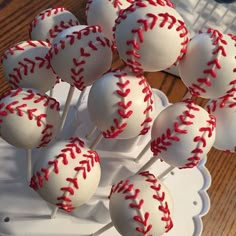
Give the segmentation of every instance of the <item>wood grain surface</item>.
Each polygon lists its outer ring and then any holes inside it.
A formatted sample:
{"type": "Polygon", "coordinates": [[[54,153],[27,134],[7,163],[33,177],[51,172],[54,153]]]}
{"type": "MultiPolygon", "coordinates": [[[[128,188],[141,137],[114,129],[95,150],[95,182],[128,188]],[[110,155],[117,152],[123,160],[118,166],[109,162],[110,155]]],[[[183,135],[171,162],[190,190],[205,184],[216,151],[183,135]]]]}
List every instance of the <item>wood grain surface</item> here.
{"type": "MultiPolygon", "coordinates": [[[[207,167],[212,175],[212,184],[208,192],[211,200],[211,207],[209,212],[203,219],[204,228],[202,236],[236,236],[236,154],[228,154],[212,148],[208,156],[207,167]]],[[[86,24],[85,10],[86,0],[66,0],[62,1],[56,0],[42,0],[38,1],[26,0],[0,0],[0,56],[10,46],[18,42],[28,39],[29,24],[38,13],[48,8],[58,6],[63,6],[76,15],[82,24],[86,24]]],[[[146,75],[152,87],[158,88],[166,93],[170,101],[174,103],[175,102],[180,101],[187,91],[186,88],[179,78],[163,72],[158,72],[154,73],[147,73],[146,75]]],[[[0,94],[10,88],[4,78],[1,67],[0,72],[0,94]]],[[[115,58],[114,67],[119,67],[122,63],[115,58]]],[[[204,105],[206,101],[202,99],[196,99],[197,103],[201,105],[204,105]]]]}

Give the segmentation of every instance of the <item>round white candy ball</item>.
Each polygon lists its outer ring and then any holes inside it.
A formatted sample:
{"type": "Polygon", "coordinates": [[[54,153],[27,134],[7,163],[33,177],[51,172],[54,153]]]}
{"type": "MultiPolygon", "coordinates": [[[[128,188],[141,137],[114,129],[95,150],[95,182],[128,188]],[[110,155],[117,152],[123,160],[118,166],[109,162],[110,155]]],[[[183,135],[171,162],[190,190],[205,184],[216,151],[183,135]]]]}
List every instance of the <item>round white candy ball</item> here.
{"type": "Polygon", "coordinates": [[[118,53],[127,65],[131,67],[133,71],[138,73],[144,71],[158,71],[166,69],[174,64],[182,57],[185,52],[188,41],[188,31],[182,18],[176,10],[168,5],[163,3],[161,5],[160,1],[149,1],[141,0],[136,2],[124,10],[117,19],[114,29],[114,35],[118,53]]]}
{"type": "Polygon", "coordinates": [[[185,100],[185,101],[176,103],[167,107],[158,115],[153,124],[151,136],[152,136],[151,149],[155,156],[160,154],[160,158],[170,165],[175,167],[184,168],[192,168],[199,164],[200,160],[205,157],[215,141],[215,125],[216,127],[215,117],[199,106],[190,100],[185,100]]]}
{"type": "Polygon", "coordinates": [[[62,32],[53,40],[53,44],[51,49],[49,52],[49,58],[51,65],[55,71],[63,80],[76,87],[77,89],[82,90],[86,87],[90,85],[104,73],[109,69],[112,63],[112,54],[111,43],[103,34],[98,26],[87,26],[81,25],[69,28],[62,32]]]}
{"type": "Polygon", "coordinates": [[[35,41],[28,40],[16,44],[7,49],[3,55],[1,61],[3,68],[3,72],[10,85],[13,90],[20,87],[25,88],[31,88],[36,89],[42,92],[46,92],[52,88],[55,84],[58,77],[54,72],[49,63],[47,56],[51,45],[46,42],[37,40],[35,41]]]}
{"type": "Polygon", "coordinates": [[[37,147],[45,147],[54,139],[57,134],[59,130],[60,118],[59,107],[59,103],[54,99],[44,94],[42,94],[36,90],[28,89],[23,89],[19,88],[19,89],[9,91],[1,98],[0,105],[0,129],[1,137],[6,141],[12,145],[21,148],[29,149],[37,147]]]}
{"type": "Polygon", "coordinates": [[[69,212],[87,202],[95,192],[98,186],[100,180],[101,172],[99,156],[96,152],[85,147],[83,141],[76,137],[66,141],[59,141],[48,147],[44,153],[40,153],[40,157],[36,160],[33,170],[33,175],[31,179],[30,187],[34,189],[44,200],[68,212],[69,212]]]}
{"type": "Polygon", "coordinates": [[[148,132],[152,124],[154,111],[154,97],[150,86],[144,76],[136,76],[132,73],[117,70],[115,71],[106,73],[93,84],[89,93],[88,100],[88,110],[91,120],[102,133],[105,138],[129,139],[148,132]]]}
{"type": "Polygon", "coordinates": [[[109,209],[112,222],[117,230],[121,235],[137,236],[138,235],[151,235],[160,236],[170,231],[173,227],[172,216],[173,202],[169,191],[166,186],[162,183],[152,174],[148,172],[142,172],[123,180],[122,180],[112,187],[110,196],[109,209]]]}
{"type": "Polygon", "coordinates": [[[225,151],[234,152],[236,152],[236,101],[236,97],[230,96],[224,96],[224,97],[214,100],[209,101],[207,108],[208,112],[216,117],[217,124],[216,129],[216,138],[213,146],[217,149],[225,151]]]}
{"type": "Polygon", "coordinates": [[[108,38],[112,41],[114,41],[113,32],[112,28],[113,29],[115,22],[115,21],[118,16],[120,11],[126,8],[132,4],[130,3],[135,1],[133,0],[121,0],[117,1],[105,0],[88,0],[87,2],[86,9],[86,13],[88,25],[99,25],[101,28],[106,37],[108,38]]]}
{"type": "Polygon", "coordinates": [[[32,40],[42,40],[51,43],[52,41],[57,35],[59,33],[66,29],[76,25],[79,25],[79,22],[77,18],[70,12],[63,7],[57,7],[53,8],[50,8],[43,11],[38,14],[33,20],[30,25],[29,33],[32,40]]]}
{"type": "Polygon", "coordinates": [[[182,59],[179,64],[179,70],[180,76],[183,81],[188,88],[192,95],[201,97],[206,98],[214,99],[223,96],[228,93],[231,93],[235,91],[236,77],[235,61],[236,53],[236,41],[231,37],[218,31],[219,30],[208,29],[207,32],[197,34],[192,38],[187,47],[187,50],[185,55],[182,59]]]}

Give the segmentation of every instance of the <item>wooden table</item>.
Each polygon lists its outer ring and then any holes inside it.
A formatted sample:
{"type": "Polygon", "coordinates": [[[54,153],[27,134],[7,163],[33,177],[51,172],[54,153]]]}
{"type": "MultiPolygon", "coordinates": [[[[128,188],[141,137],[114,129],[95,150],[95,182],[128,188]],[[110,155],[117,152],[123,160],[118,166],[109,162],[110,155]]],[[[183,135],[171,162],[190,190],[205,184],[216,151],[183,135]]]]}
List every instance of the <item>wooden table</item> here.
{"type": "MultiPolygon", "coordinates": [[[[208,192],[211,199],[211,207],[210,211],[203,219],[204,227],[203,236],[236,236],[236,154],[227,154],[212,148],[208,155],[207,167],[211,173],[212,179],[212,184],[208,192]]],[[[60,0],[42,0],[38,1],[24,0],[0,0],[0,55],[10,46],[18,42],[28,39],[28,35],[29,25],[36,14],[48,8],[58,6],[63,6],[76,15],[82,24],[86,24],[85,11],[84,12],[86,1],[84,0],[60,0]]],[[[186,92],[186,88],[179,78],[163,72],[159,72],[155,73],[146,73],[151,86],[159,89],[166,93],[171,103],[172,102],[177,102],[183,97],[186,92]]],[[[0,72],[0,93],[9,89],[7,82],[5,82],[1,67],[0,72]]],[[[206,102],[202,99],[195,100],[201,105],[202,105],[206,102]]],[[[115,62],[114,66],[119,66],[121,62],[115,62]]]]}

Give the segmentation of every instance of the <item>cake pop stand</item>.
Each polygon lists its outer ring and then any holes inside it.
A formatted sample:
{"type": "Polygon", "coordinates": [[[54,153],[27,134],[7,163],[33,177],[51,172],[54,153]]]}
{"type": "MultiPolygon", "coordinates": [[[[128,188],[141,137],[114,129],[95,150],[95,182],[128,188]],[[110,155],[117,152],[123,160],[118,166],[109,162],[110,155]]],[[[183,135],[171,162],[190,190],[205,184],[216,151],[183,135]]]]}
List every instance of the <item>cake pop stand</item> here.
{"type": "MultiPolygon", "coordinates": [[[[100,185],[95,194],[90,201],[70,213],[59,211],[54,219],[50,218],[53,207],[40,198],[38,194],[28,187],[26,180],[24,150],[18,149],[11,146],[4,141],[0,140],[0,223],[0,236],[10,235],[51,236],[58,235],[68,236],[72,235],[83,236],[91,234],[110,221],[109,211],[108,207],[109,201],[107,197],[110,192],[111,185],[118,180],[125,178],[135,173],[152,155],[151,151],[147,151],[139,163],[135,162],[135,158],[150,140],[150,134],[130,140],[123,141],[113,140],[104,140],[97,146],[97,150],[101,158],[102,176],[100,185]]],[[[200,236],[203,229],[202,218],[208,211],[210,207],[210,203],[207,191],[211,183],[211,178],[209,173],[205,166],[206,159],[205,157],[197,168],[184,170],[174,169],[163,181],[169,189],[172,194],[174,203],[174,209],[173,216],[174,228],[164,236],[200,236]]],[[[78,101],[79,91],[75,91],[63,133],[61,134],[60,139],[65,139],[71,136],[77,135],[89,144],[92,140],[86,140],[85,136],[93,126],[89,118],[86,107],[89,89],[88,87],[78,101]]],[[[169,105],[167,97],[159,90],[153,89],[155,97],[156,114],[169,105]]],[[[69,90],[69,86],[63,82],[55,86],[54,97],[61,101],[62,107],[65,102],[66,95],[65,91],[69,90]]],[[[158,160],[150,169],[151,173],[158,175],[168,168],[168,165],[158,160]]],[[[104,236],[120,236],[114,227],[101,234],[104,236]]],[[[33,151],[33,162],[38,158],[43,157],[43,149],[37,149],[33,151]]],[[[93,139],[97,135],[95,132],[93,139]]]]}

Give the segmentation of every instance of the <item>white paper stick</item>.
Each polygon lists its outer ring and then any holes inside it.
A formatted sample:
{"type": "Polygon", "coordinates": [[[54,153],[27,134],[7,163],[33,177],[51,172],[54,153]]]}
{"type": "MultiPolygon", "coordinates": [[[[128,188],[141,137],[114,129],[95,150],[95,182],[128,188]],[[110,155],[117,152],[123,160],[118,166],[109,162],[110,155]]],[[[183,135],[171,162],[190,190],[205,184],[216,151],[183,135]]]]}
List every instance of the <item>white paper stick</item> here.
{"type": "Polygon", "coordinates": [[[144,171],[148,170],[155,162],[159,160],[159,157],[155,156],[153,156],[150,160],[146,162],[146,164],[141,167],[136,173],[137,174],[144,171]]]}
{"type": "Polygon", "coordinates": [[[95,149],[102,139],[103,137],[104,136],[100,133],[93,142],[90,146],[90,149],[93,149],[91,150],[95,149]]]}
{"type": "Polygon", "coordinates": [[[63,130],[64,126],[68,113],[71,102],[75,89],[75,87],[74,86],[70,86],[70,87],[67,97],[65,105],[61,119],[60,127],[59,131],[60,129],[60,133],[63,130]]]}
{"type": "Polygon", "coordinates": [[[144,155],[148,150],[150,147],[150,145],[151,141],[150,140],[139,154],[135,160],[137,163],[141,160],[144,155]]]}
{"type": "Polygon", "coordinates": [[[157,179],[163,180],[166,176],[167,177],[168,174],[172,171],[174,171],[172,170],[176,168],[172,166],[169,167],[158,176],[157,179]]]}
{"type": "Polygon", "coordinates": [[[51,88],[49,92],[49,96],[52,97],[53,97],[53,88],[51,88]]]}
{"type": "Polygon", "coordinates": [[[113,223],[111,222],[109,223],[108,224],[104,226],[100,229],[94,233],[89,236],[96,236],[100,235],[111,228],[112,226],[113,228],[113,223]]]}
{"type": "Polygon", "coordinates": [[[86,137],[86,139],[90,140],[95,133],[97,129],[96,125],[95,127],[94,125],[91,130],[89,132],[85,137],[86,137]]]}
{"type": "Polygon", "coordinates": [[[27,181],[30,182],[32,175],[32,149],[26,149],[26,153],[27,169],[27,181]]]}
{"type": "Polygon", "coordinates": [[[52,218],[50,219],[56,218],[57,213],[59,209],[58,207],[54,207],[53,211],[52,212],[50,217],[52,218]]]}
{"type": "Polygon", "coordinates": [[[78,98],[76,105],[76,109],[78,109],[82,101],[82,98],[86,95],[84,94],[88,91],[85,91],[89,88],[87,87],[85,87],[81,92],[78,98]]]}

